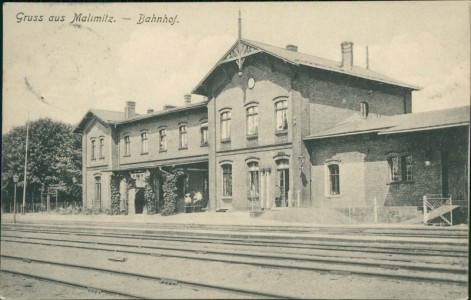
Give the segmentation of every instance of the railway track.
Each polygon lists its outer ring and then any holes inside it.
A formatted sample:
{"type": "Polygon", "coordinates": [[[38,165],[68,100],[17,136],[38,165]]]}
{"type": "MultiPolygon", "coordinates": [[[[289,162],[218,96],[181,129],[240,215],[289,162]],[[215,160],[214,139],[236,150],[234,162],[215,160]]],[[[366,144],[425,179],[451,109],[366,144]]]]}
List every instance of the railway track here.
{"type": "MultiPolygon", "coordinates": [[[[467,271],[466,266],[459,266],[447,264],[427,263],[414,263],[415,259],[425,254],[441,257],[462,257],[467,255],[466,248],[457,247],[453,249],[442,247],[439,252],[423,247],[417,248],[410,251],[397,251],[396,245],[384,245],[377,247],[372,247],[371,243],[363,244],[359,243],[353,247],[336,244],[324,245],[323,251],[329,250],[336,251],[343,246],[348,253],[360,251],[367,251],[386,254],[407,255],[401,259],[396,259],[389,257],[370,259],[358,257],[327,256],[274,253],[231,251],[211,250],[186,246],[187,242],[197,243],[207,242],[200,238],[189,241],[187,237],[180,239],[173,237],[171,241],[185,243],[180,247],[145,244],[132,244],[137,240],[149,242],[161,241],[163,237],[134,235],[94,234],[87,232],[68,230],[63,230],[56,232],[23,228],[20,232],[28,232],[32,234],[57,235],[61,234],[66,236],[45,237],[2,235],[2,242],[84,249],[142,255],[150,255],[226,263],[278,268],[285,268],[314,271],[341,272],[352,274],[411,280],[428,281],[436,281],[463,284],[467,282],[466,275],[467,271]],[[85,236],[96,240],[81,240],[76,238],[85,236]],[[75,239],[70,239],[71,235],[76,235],[75,239]],[[131,240],[127,243],[123,243],[122,240],[131,240]],[[113,239],[121,239],[114,242],[113,239]],[[102,239],[108,238],[107,242],[102,239]]],[[[256,243],[252,241],[248,243],[232,240],[233,243],[247,247],[267,247],[266,243],[256,243]]],[[[284,247],[276,239],[276,246],[287,248],[292,248],[292,244],[283,243],[284,247]]],[[[309,249],[313,249],[317,245],[301,244],[309,249]]],[[[16,231],[11,228],[6,228],[6,232],[16,231]]],[[[269,244],[271,248],[274,244],[269,244]]]]}
{"type": "Polygon", "coordinates": [[[193,236],[185,234],[179,235],[180,232],[161,234],[161,232],[146,233],[134,232],[128,232],[118,233],[110,231],[104,231],[101,229],[91,230],[75,229],[71,228],[63,229],[47,229],[3,226],[1,231],[8,232],[23,232],[35,234],[41,233],[48,234],[62,234],[89,237],[107,237],[140,240],[159,240],[197,243],[252,246],[263,247],[334,250],[337,251],[351,251],[367,253],[401,254],[408,255],[436,255],[445,254],[448,256],[467,257],[467,239],[461,239],[457,241],[444,243],[435,241],[414,241],[416,240],[402,241],[371,239],[365,240],[359,239],[314,237],[298,237],[298,240],[292,237],[284,238],[276,237],[272,239],[256,236],[241,236],[240,234],[222,235],[214,235],[210,236],[200,235],[193,236]]]}
{"type": "Polygon", "coordinates": [[[292,297],[286,295],[220,285],[215,285],[203,282],[183,280],[178,278],[171,278],[140,273],[122,271],[113,269],[80,264],[67,263],[40,259],[22,257],[2,254],[2,272],[6,272],[73,286],[95,291],[108,293],[132,298],[143,299],[165,298],[175,297],[179,298],[174,288],[169,296],[162,294],[163,290],[155,287],[156,283],[162,286],[182,287],[186,290],[179,292],[186,298],[204,298],[208,297],[207,291],[202,295],[197,295],[200,290],[208,290],[214,292],[209,294],[209,298],[236,298],[291,299],[292,297]],[[76,269],[68,274],[76,273],[80,269],[80,278],[97,277],[97,274],[106,278],[101,281],[108,282],[119,281],[119,277],[126,280],[126,286],[121,288],[114,286],[115,287],[106,288],[99,284],[87,282],[83,280],[66,280],[55,277],[42,274],[31,272],[19,271],[34,263],[36,269],[41,265],[47,267],[47,273],[52,274],[61,272],[64,273],[64,268],[69,269],[76,269]],[[128,291],[131,286],[137,287],[134,285],[140,286],[139,293],[128,291]],[[129,282],[129,278],[138,280],[129,282]]]}
{"type": "MultiPolygon", "coordinates": [[[[386,228],[378,226],[352,225],[345,227],[328,227],[318,226],[314,227],[304,226],[276,226],[254,225],[228,225],[220,224],[216,225],[208,224],[175,224],[161,223],[157,224],[147,223],[137,223],[132,226],[142,230],[153,230],[157,229],[194,231],[197,230],[215,230],[223,232],[245,232],[249,233],[258,232],[287,233],[305,233],[309,234],[322,232],[322,233],[331,235],[352,234],[359,236],[367,236],[422,237],[445,238],[443,239],[456,238],[468,238],[468,233],[467,228],[445,227],[427,227],[423,226],[411,227],[401,227],[399,226],[386,228]]],[[[26,226],[46,226],[51,228],[64,227],[84,227],[95,228],[99,227],[124,228],[128,227],[129,223],[111,222],[87,222],[81,221],[53,222],[37,221],[34,223],[22,222],[21,224],[3,223],[5,225],[26,226]]]]}

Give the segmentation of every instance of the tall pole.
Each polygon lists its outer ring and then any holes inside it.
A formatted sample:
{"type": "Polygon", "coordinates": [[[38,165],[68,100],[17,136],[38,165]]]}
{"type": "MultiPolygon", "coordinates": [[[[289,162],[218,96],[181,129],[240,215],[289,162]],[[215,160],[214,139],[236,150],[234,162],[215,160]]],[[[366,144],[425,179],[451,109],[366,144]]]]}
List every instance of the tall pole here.
{"type": "Polygon", "coordinates": [[[369,59],[368,44],[366,47],[366,69],[369,69],[369,59]]]}
{"type": "Polygon", "coordinates": [[[26,138],[25,153],[24,172],[24,180],[23,195],[22,210],[22,214],[25,214],[26,195],[27,177],[27,163],[28,153],[29,133],[29,112],[28,114],[28,118],[26,128],[26,138]]]}
{"type": "Polygon", "coordinates": [[[239,8],[238,23],[238,40],[240,41],[242,37],[242,28],[241,13],[240,9],[239,8]]]}
{"type": "Polygon", "coordinates": [[[19,178],[19,176],[15,174],[13,177],[14,187],[14,213],[13,222],[16,223],[16,219],[17,201],[17,185],[19,178]]]}
{"type": "Polygon", "coordinates": [[[13,222],[16,223],[16,218],[17,202],[16,196],[17,192],[17,185],[15,181],[14,186],[14,215],[13,222]]]}

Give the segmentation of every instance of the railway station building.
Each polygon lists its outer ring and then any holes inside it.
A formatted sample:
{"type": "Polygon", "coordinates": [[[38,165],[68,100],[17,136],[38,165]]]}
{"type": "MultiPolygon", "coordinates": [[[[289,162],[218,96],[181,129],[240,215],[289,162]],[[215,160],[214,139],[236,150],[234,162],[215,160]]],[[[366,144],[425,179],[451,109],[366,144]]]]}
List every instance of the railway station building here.
{"type": "Polygon", "coordinates": [[[451,195],[461,207],[468,208],[469,107],[412,114],[412,93],[420,88],[393,79],[363,67],[355,66],[353,60],[353,42],[344,42],[339,47],[340,61],[333,61],[301,53],[294,44],[281,48],[250,40],[239,38],[220,60],[196,86],[191,93],[205,96],[204,102],[192,103],[190,94],[184,96],[184,106],[167,106],[161,111],[136,114],[136,102],[128,101],[123,111],[89,110],[74,131],[83,135],[83,204],[87,207],[117,210],[129,214],[158,212],[165,197],[165,181],[176,175],[178,200],[177,211],[184,211],[185,206],[196,201],[206,210],[251,210],[254,206],[262,210],[300,207],[342,209],[390,207],[387,213],[396,214],[403,208],[411,213],[421,206],[423,195],[430,194],[451,195]]]}

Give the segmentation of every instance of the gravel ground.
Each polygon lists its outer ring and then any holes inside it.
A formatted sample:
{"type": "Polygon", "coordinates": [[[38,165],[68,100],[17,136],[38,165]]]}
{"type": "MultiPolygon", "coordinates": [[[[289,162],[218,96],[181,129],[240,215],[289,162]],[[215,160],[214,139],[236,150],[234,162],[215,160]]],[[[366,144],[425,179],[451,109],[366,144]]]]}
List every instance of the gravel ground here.
{"type": "Polygon", "coordinates": [[[12,299],[125,299],[122,297],[106,293],[98,293],[75,287],[36,279],[24,276],[17,275],[4,272],[0,272],[0,298],[5,300],[12,299]]]}
{"type": "MultiPolygon", "coordinates": [[[[302,298],[329,299],[466,299],[467,289],[465,285],[459,285],[387,279],[328,272],[304,271],[258,267],[252,266],[228,264],[216,262],[206,262],[183,259],[125,254],[127,262],[112,262],[108,260],[111,254],[102,251],[42,246],[23,245],[15,243],[2,243],[2,254],[81,264],[85,264],[131,272],[136,272],[165,277],[184,279],[192,281],[203,281],[209,283],[259,290],[302,298]]],[[[107,285],[97,277],[97,285],[107,285]]],[[[47,268],[43,266],[38,265],[38,268],[47,268]]],[[[42,270],[47,273],[47,269],[42,270]]]]}

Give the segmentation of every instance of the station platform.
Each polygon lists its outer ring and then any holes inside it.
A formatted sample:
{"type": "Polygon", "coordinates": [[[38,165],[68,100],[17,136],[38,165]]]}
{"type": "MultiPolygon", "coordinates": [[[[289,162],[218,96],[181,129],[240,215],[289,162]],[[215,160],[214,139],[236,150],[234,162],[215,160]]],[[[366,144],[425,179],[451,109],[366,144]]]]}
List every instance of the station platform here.
{"type": "MultiPolygon", "coordinates": [[[[335,215],[329,215],[324,212],[322,214],[316,213],[312,208],[293,208],[277,211],[269,211],[257,217],[252,217],[249,211],[237,211],[217,212],[211,211],[195,213],[184,213],[168,216],[139,214],[131,216],[129,215],[106,215],[102,214],[94,215],[86,215],[82,214],[70,215],[63,215],[55,213],[38,213],[16,214],[16,221],[20,223],[65,222],[94,223],[98,222],[107,223],[151,224],[200,225],[205,225],[242,226],[281,227],[320,228],[324,227],[333,228],[408,228],[437,230],[437,226],[428,226],[421,224],[381,223],[363,224],[351,223],[345,218],[339,217],[335,215]]],[[[440,226],[439,230],[450,230],[455,229],[464,230],[468,230],[469,226],[465,224],[453,226],[440,226]]],[[[2,214],[1,223],[13,223],[13,213],[2,214]]]]}

